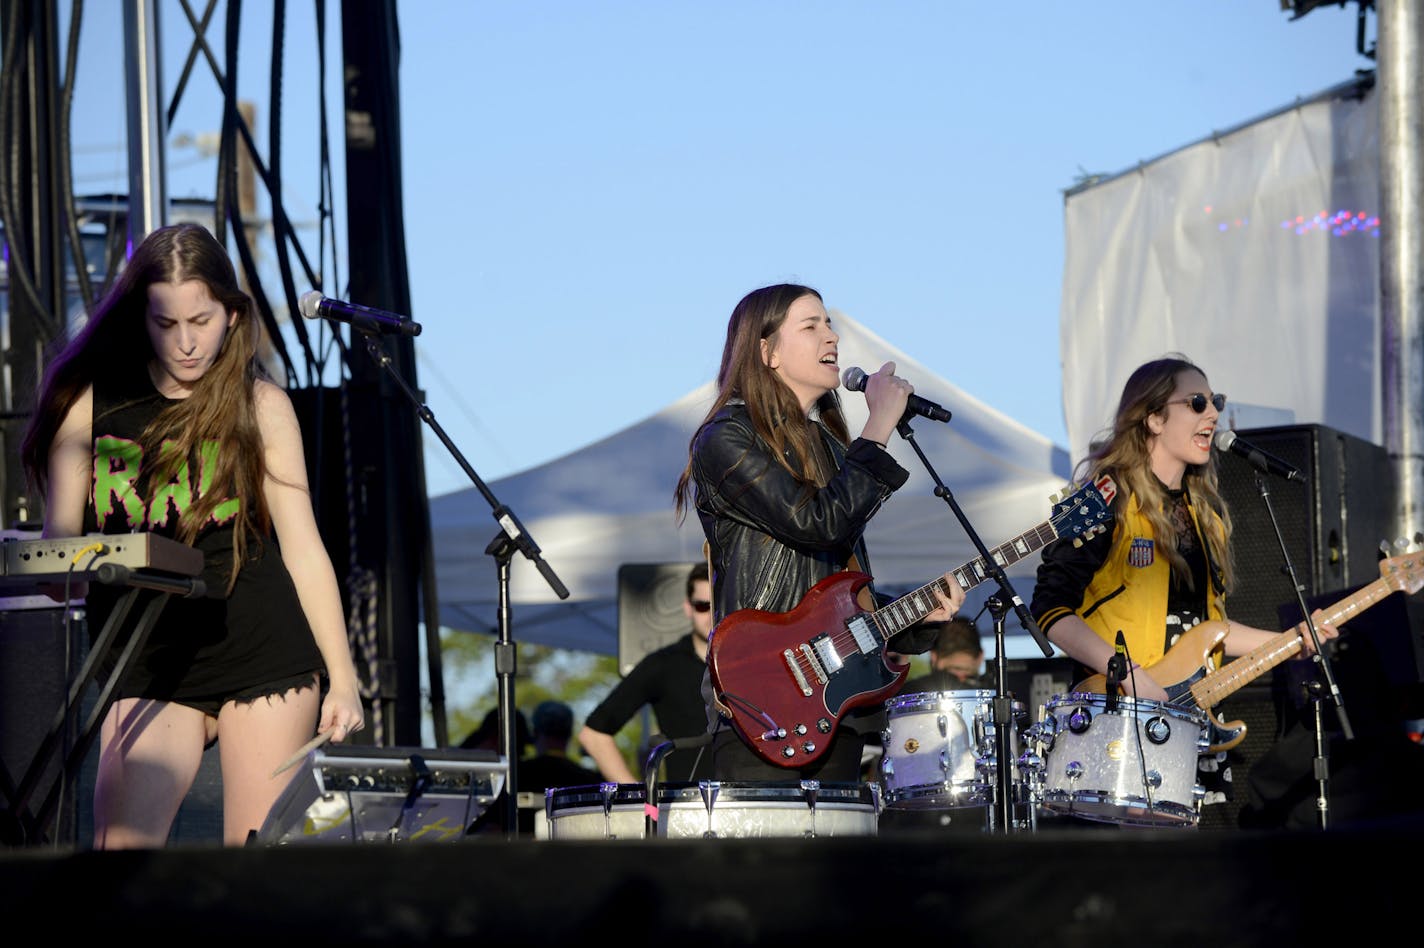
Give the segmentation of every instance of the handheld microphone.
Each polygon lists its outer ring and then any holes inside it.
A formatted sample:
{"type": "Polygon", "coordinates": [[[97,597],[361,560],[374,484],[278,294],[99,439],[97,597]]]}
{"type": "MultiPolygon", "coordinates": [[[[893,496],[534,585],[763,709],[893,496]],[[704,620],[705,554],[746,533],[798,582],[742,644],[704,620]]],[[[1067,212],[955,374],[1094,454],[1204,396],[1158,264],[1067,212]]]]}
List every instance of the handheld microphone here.
{"type": "Polygon", "coordinates": [[[325,318],[333,321],[348,324],[359,331],[372,334],[416,336],[422,332],[421,325],[405,317],[380,310],[325,297],[319,290],[311,290],[300,298],[300,313],[307,319],[325,318]]]}
{"type": "Polygon", "coordinates": [[[1217,449],[1221,451],[1229,451],[1243,458],[1259,471],[1276,475],[1290,481],[1306,483],[1307,479],[1300,470],[1280,459],[1238,438],[1233,430],[1220,430],[1215,435],[1214,442],[1217,449]]]}
{"type": "MultiPolygon", "coordinates": [[[[913,394],[908,396],[906,414],[916,414],[933,421],[948,422],[951,418],[951,412],[934,402],[913,394]]],[[[861,368],[853,366],[847,368],[843,374],[843,383],[848,390],[864,392],[868,376],[861,368]]]]}

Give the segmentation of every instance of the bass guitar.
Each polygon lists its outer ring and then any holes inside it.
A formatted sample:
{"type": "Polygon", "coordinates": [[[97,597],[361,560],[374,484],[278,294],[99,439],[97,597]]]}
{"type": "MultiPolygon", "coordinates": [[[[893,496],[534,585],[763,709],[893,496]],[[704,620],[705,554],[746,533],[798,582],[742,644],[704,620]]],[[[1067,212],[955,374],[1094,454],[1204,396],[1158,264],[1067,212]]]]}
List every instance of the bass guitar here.
{"type": "MultiPolygon", "coordinates": [[[[734,728],[763,760],[779,766],[800,768],[816,762],[829,746],[836,726],[850,709],[886,700],[903,683],[910,664],[894,662],[886,655],[886,643],[895,634],[922,620],[941,605],[935,591],[948,595],[947,582],[943,576],[873,611],[862,608],[856,595],[872,580],[867,573],[845,570],[819,581],[790,612],[776,613],[748,608],[736,611],[720,621],[709,638],[708,664],[715,696],[730,716],[734,728]]],[[[1087,537],[1110,528],[1113,517],[1109,507],[1118,489],[1110,477],[1102,476],[1053,505],[1051,519],[989,552],[1000,568],[1017,562],[1057,538],[1070,538],[1079,545],[1087,537]]],[[[970,590],[992,574],[988,562],[978,557],[951,573],[962,589],[970,590]]]]}
{"type": "MultiPolygon", "coordinates": [[[[1302,636],[1309,635],[1304,621],[1270,639],[1252,651],[1216,669],[1211,654],[1228,635],[1228,622],[1208,619],[1188,629],[1158,661],[1145,667],[1168,694],[1168,705],[1205,713],[1210,727],[1209,749],[1212,753],[1233,748],[1245,739],[1247,727],[1243,721],[1222,722],[1214,712],[1216,704],[1302,650],[1302,636]]],[[[1358,615],[1395,591],[1413,594],[1424,587],[1424,551],[1380,561],[1380,577],[1324,610],[1326,621],[1337,626],[1358,615]]],[[[1073,692],[1106,693],[1106,676],[1094,675],[1073,686],[1073,692]]]]}

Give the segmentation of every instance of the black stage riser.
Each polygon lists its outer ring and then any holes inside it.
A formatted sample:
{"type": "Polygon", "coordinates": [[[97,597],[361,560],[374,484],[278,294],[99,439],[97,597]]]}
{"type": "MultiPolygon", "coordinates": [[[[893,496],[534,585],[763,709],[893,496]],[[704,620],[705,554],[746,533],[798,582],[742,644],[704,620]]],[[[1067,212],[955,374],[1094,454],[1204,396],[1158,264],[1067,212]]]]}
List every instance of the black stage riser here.
{"type": "Polygon", "coordinates": [[[1321,832],[1218,834],[1155,829],[948,837],[936,834],[856,838],[528,842],[499,839],[423,845],[168,850],[156,852],[0,855],[0,906],[15,923],[63,934],[66,941],[113,936],[201,944],[507,944],[525,946],[597,944],[666,946],[885,943],[897,945],[1043,945],[1058,948],[1112,944],[1193,945],[1321,944],[1328,937],[1390,932],[1407,943],[1418,937],[1416,882],[1411,874],[1382,866],[1378,853],[1419,851],[1424,827],[1415,821],[1321,832]]]}

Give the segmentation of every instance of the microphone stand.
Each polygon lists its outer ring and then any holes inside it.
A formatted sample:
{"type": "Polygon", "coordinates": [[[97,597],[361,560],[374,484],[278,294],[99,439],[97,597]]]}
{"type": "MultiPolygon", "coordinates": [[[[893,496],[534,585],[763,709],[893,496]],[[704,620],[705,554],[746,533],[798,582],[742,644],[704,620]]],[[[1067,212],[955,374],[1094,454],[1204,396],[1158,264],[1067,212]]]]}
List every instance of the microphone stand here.
{"type": "MultiPolygon", "coordinates": [[[[1258,472],[1255,476],[1256,486],[1263,501],[1281,550],[1283,561],[1283,570],[1288,576],[1314,649],[1313,660],[1335,705],[1338,718],[1345,740],[1353,740],[1354,736],[1333,671],[1304,597],[1303,586],[1299,581],[1270,499],[1270,490],[1264,478],[1258,472]]],[[[1318,786],[1317,805],[1320,829],[1328,828],[1328,791],[1329,769],[1321,706],[1323,688],[1318,680],[1304,685],[1314,709],[1316,756],[1312,765],[1318,786]]]]}
{"type": "Polygon", "coordinates": [[[512,510],[499,502],[436,420],[433,413],[393,368],[390,356],[380,345],[376,333],[365,332],[367,351],[378,366],[388,374],[415,408],[418,416],[434,433],[491,506],[493,516],[502,529],[484,551],[495,557],[498,575],[498,634],[495,655],[500,726],[500,751],[507,763],[505,830],[509,837],[517,835],[517,766],[519,755],[516,743],[514,688],[517,650],[512,642],[509,585],[509,563],[516,549],[533,563],[560,599],[568,599],[570,592],[542,557],[540,548],[524,528],[512,510]]]}
{"type": "Polygon", "coordinates": [[[897,431],[911,446],[936,485],[934,494],[947,503],[978,551],[984,568],[999,586],[1001,598],[990,596],[988,603],[994,617],[997,657],[996,693],[993,703],[993,719],[995,727],[997,792],[995,804],[999,817],[997,821],[1003,832],[1011,832],[1015,829],[1012,817],[1012,779],[1010,771],[1012,708],[1012,699],[1006,687],[1003,617],[1011,604],[1024,629],[1032,635],[1046,658],[1054,654],[1051,645],[1033,620],[1021,598],[1017,595],[1002,568],[991,554],[917,442],[909,422],[912,413],[907,411],[897,424],[897,431]]]}

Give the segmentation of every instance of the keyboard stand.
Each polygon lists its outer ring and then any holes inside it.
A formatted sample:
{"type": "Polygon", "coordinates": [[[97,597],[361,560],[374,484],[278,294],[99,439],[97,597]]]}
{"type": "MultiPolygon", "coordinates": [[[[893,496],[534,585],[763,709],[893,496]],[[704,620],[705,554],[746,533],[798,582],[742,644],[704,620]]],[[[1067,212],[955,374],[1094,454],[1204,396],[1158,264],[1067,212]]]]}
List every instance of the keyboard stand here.
{"type": "Polygon", "coordinates": [[[9,774],[4,774],[0,784],[9,802],[0,829],[6,843],[14,846],[48,842],[47,830],[59,801],[59,796],[70,775],[81,766],[117,693],[171,594],[166,591],[153,598],[144,609],[107,680],[102,686],[95,705],[76,738],[52,786],[34,816],[28,815],[27,806],[48,764],[81,712],[85,691],[97,677],[101,660],[113,649],[116,638],[142,590],[137,580],[126,575],[124,579],[131,587],[118,601],[68,691],[67,699],[56,715],[53,723],[16,788],[12,788],[9,774]]]}

